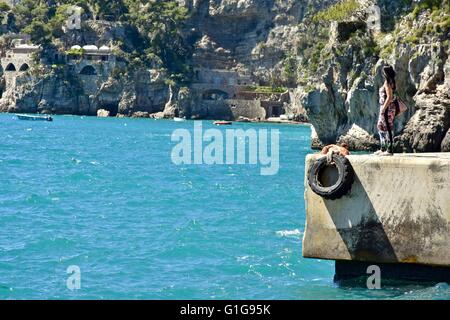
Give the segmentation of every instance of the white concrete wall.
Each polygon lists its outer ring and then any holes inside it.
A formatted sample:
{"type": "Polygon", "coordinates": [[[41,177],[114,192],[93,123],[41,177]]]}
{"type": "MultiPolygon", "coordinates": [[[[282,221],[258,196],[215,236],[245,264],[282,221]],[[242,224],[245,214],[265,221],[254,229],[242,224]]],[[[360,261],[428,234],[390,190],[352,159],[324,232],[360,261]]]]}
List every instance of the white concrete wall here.
{"type": "MultiPolygon", "coordinates": [[[[412,263],[450,267],[450,153],[433,154],[397,155],[391,157],[383,157],[368,155],[354,155],[348,157],[355,172],[356,177],[350,193],[339,200],[325,200],[310,189],[305,176],[305,193],[307,220],[303,243],[303,253],[304,257],[338,260],[352,260],[385,263],[412,263]]],[[[306,172],[316,158],[318,155],[308,155],[306,162],[306,172]]]]}

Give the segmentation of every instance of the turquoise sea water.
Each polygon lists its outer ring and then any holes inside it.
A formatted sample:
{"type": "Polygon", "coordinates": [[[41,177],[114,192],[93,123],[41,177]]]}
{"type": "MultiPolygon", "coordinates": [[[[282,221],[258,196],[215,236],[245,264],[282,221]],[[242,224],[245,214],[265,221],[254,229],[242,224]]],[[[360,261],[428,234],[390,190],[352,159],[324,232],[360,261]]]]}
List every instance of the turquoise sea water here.
{"type": "MultiPolygon", "coordinates": [[[[301,258],[301,242],[304,229],[305,211],[303,198],[304,158],[310,151],[310,127],[294,125],[234,124],[233,128],[280,129],[280,170],[276,176],[261,176],[258,165],[193,166],[189,165],[175,166],[169,156],[174,145],[170,138],[176,128],[192,129],[194,123],[135,119],[102,119],[91,117],[56,116],[54,123],[19,121],[10,114],[0,114],[0,299],[299,299],[450,299],[450,288],[447,284],[425,285],[410,283],[385,286],[379,292],[357,287],[341,287],[333,283],[334,262],[301,258]],[[67,267],[77,265],[81,271],[81,289],[72,291],[66,287],[67,267]]],[[[202,122],[205,128],[213,127],[211,122],[202,122]]]]}

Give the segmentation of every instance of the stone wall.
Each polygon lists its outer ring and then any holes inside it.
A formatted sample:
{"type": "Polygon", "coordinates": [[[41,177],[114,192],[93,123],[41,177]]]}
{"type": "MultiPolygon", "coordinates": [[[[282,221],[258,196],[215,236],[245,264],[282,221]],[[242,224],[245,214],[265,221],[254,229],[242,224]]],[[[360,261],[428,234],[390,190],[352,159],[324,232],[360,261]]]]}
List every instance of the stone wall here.
{"type": "Polygon", "coordinates": [[[265,109],[261,107],[260,101],[256,100],[238,100],[228,99],[226,100],[220,100],[214,101],[206,100],[202,100],[199,104],[196,109],[193,110],[192,115],[195,118],[199,118],[219,120],[236,120],[240,117],[265,119],[266,115],[265,109]]]}

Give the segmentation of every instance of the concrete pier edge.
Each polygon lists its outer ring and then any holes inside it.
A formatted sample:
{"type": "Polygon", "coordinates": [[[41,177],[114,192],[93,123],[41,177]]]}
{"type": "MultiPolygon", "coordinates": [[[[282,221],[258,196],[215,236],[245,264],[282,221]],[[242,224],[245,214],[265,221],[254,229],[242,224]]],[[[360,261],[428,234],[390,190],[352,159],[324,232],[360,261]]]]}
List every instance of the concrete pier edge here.
{"type": "MultiPolygon", "coordinates": [[[[367,266],[378,265],[386,278],[395,278],[409,280],[450,282],[450,153],[427,153],[425,154],[400,154],[389,157],[382,157],[371,155],[352,155],[348,157],[355,173],[355,180],[349,194],[337,200],[327,200],[316,194],[310,188],[305,174],[305,192],[306,220],[302,251],[303,257],[331,260],[336,260],[336,281],[358,276],[367,277],[367,266]]],[[[305,173],[320,155],[312,154],[306,157],[305,173]]]]}

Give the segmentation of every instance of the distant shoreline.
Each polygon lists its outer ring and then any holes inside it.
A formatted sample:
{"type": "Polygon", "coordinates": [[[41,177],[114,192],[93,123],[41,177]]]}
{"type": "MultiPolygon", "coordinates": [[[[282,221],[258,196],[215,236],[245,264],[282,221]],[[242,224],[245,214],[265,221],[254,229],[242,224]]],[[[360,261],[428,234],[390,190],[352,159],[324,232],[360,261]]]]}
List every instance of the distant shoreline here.
{"type": "MultiPolygon", "coordinates": [[[[158,118],[146,117],[124,116],[118,116],[100,117],[93,115],[66,114],[37,113],[29,113],[31,112],[23,113],[17,112],[13,113],[9,112],[0,112],[0,114],[10,115],[15,116],[16,114],[31,115],[40,115],[59,116],[63,116],[86,117],[103,119],[107,118],[124,119],[141,119],[156,120],[160,120],[173,121],[173,118],[158,118]]],[[[279,124],[284,125],[282,124],[297,125],[303,125],[312,126],[312,124],[308,122],[301,122],[289,120],[270,120],[266,119],[267,120],[250,121],[229,120],[234,123],[254,123],[275,124],[279,124]]],[[[224,119],[186,119],[186,121],[219,121],[224,119]]]]}

